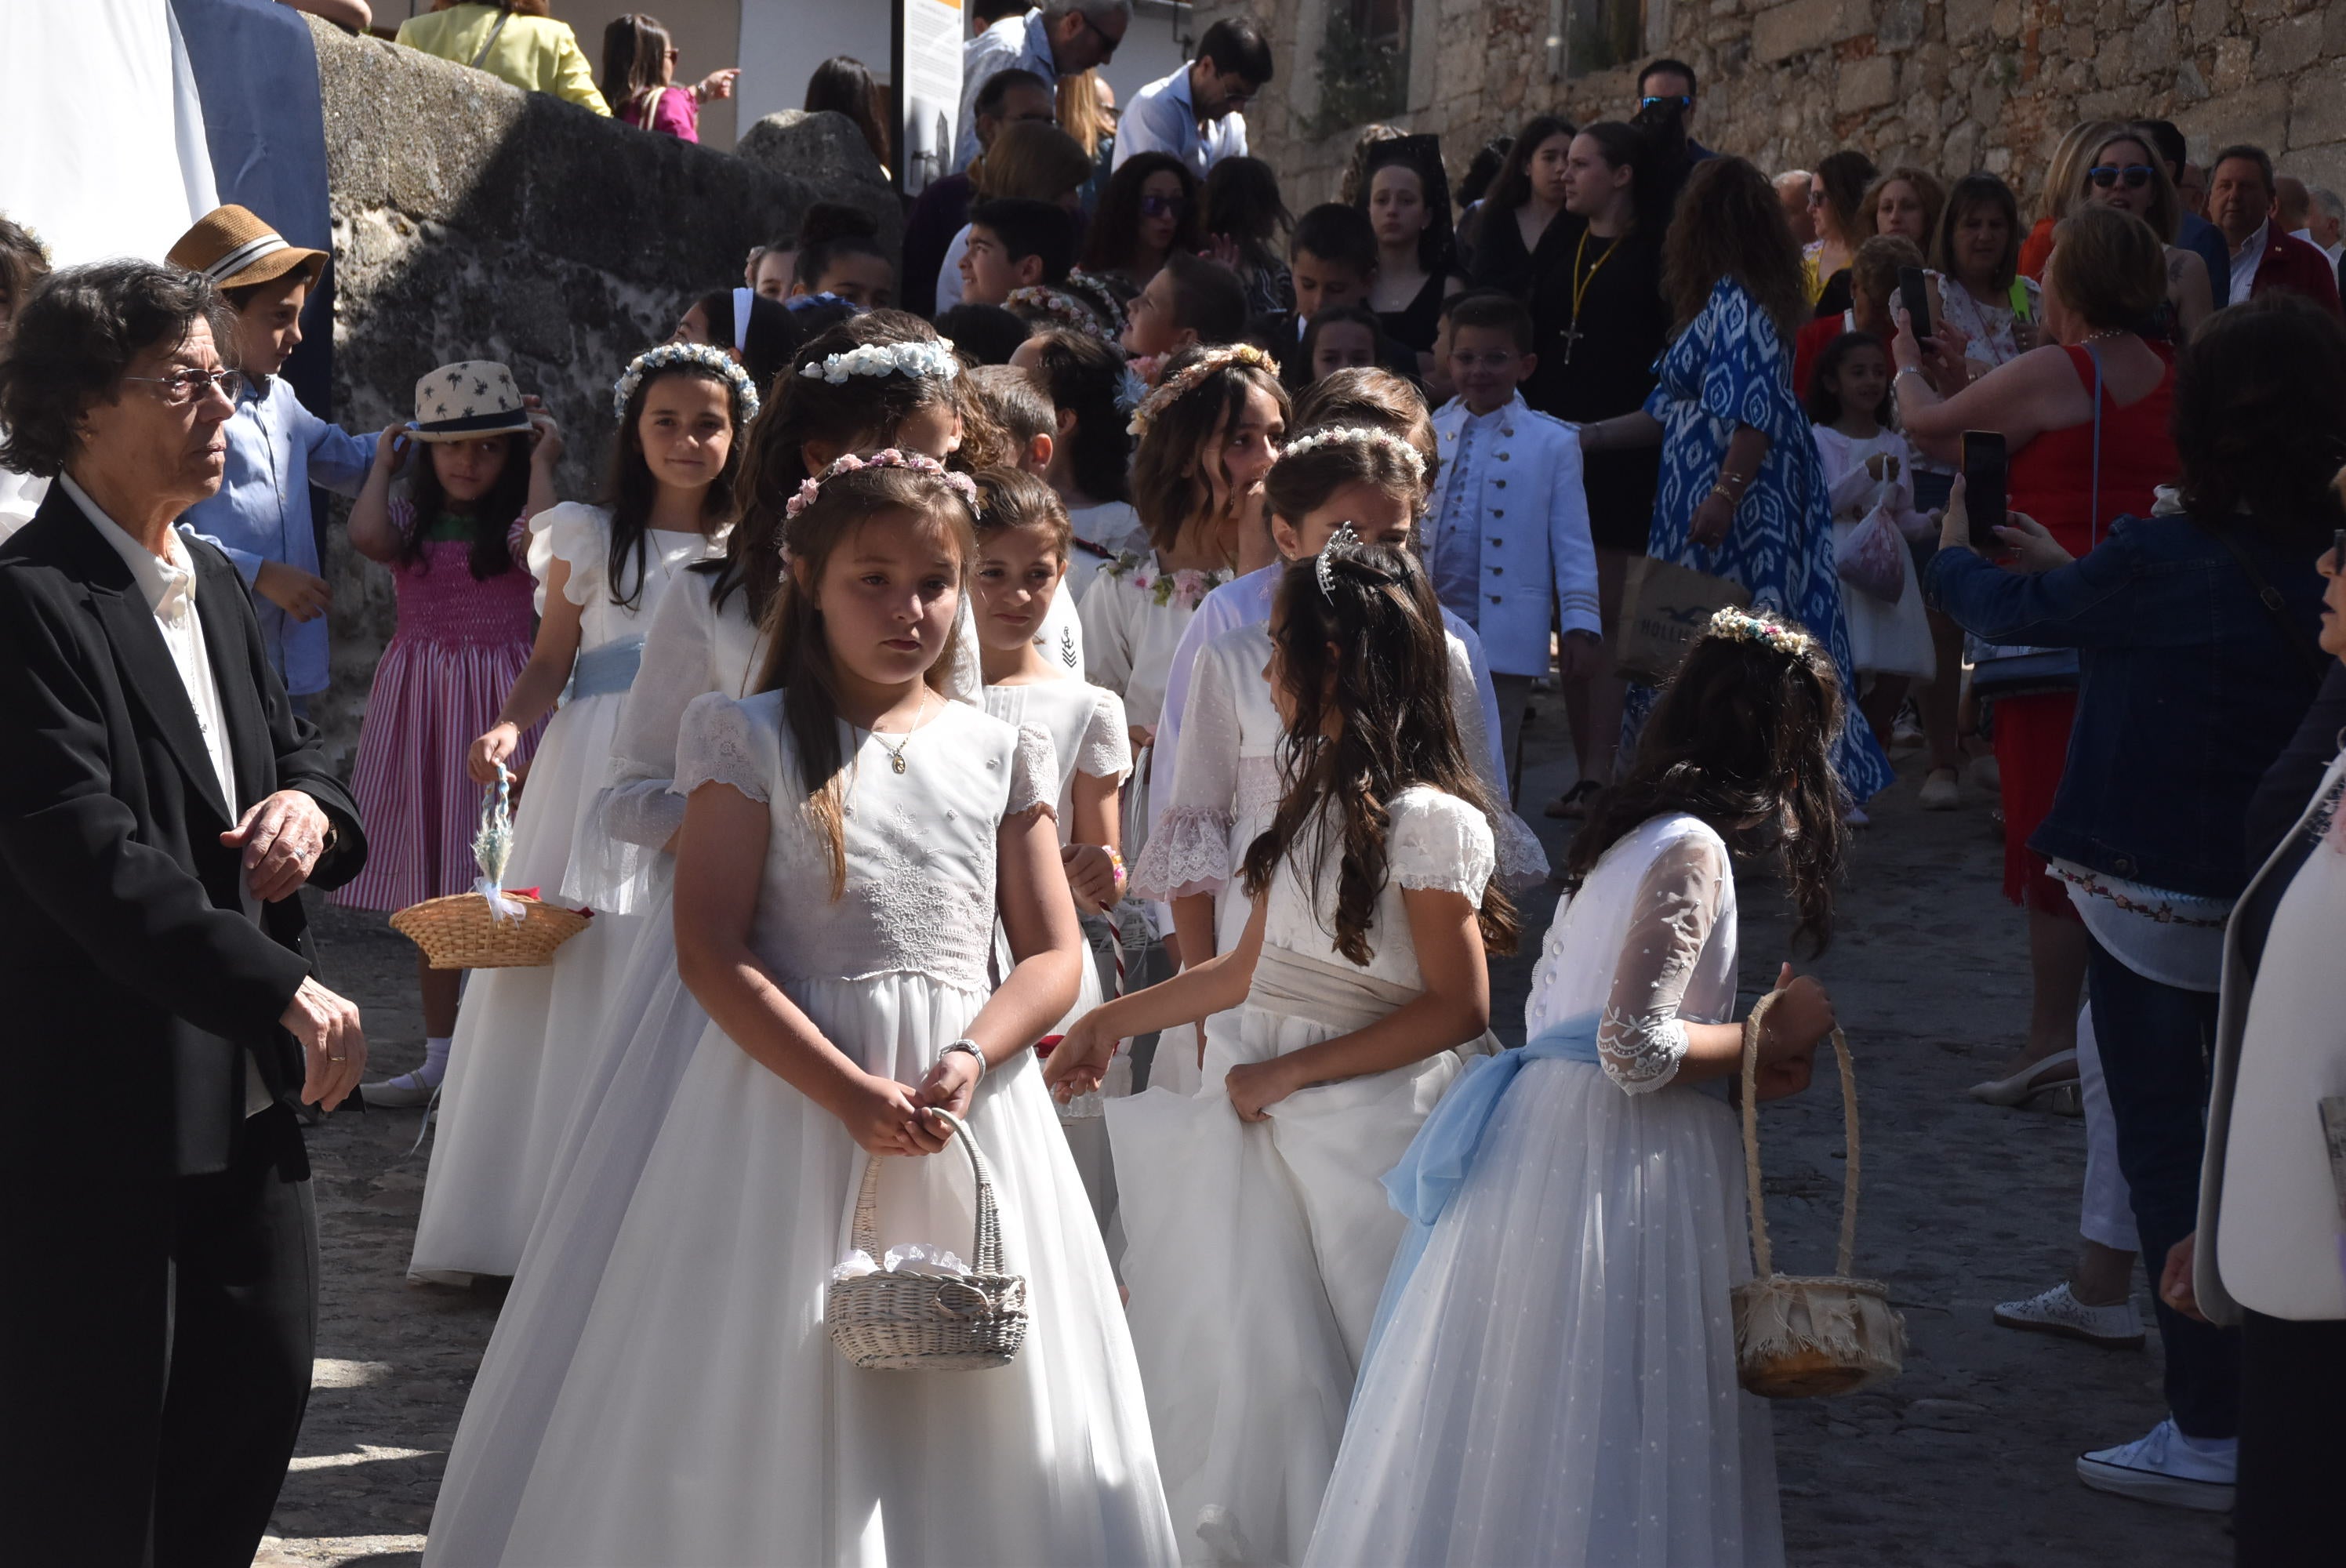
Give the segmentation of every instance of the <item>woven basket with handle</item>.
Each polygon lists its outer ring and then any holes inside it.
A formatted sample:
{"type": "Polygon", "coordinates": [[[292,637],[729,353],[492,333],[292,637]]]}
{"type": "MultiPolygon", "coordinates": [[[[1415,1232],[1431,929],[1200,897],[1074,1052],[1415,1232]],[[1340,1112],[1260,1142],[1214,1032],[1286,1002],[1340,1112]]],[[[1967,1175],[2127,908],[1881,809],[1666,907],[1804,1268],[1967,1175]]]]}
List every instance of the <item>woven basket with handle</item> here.
{"type": "MultiPolygon", "coordinates": [[[[945,1277],[910,1269],[883,1269],[828,1283],[824,1316],[836,1347],[856,1366],[867,1369],[962,1370],[1001,1366],[1013,1359],[1023,1343],[1028,1324],[1025,1278],[1003,1270],[999,1215],[989,1164],[965,1123],[939,1110],[969,1158],[975,1183],[976,1216],[972,1274],[945,1277]]],[[[853,1211],[851,1246],[875,1259],[880,1257],[876,1214],[882,1157],[868,1156],[853,1211]]]]}
{"type": "Polygon", "coordinates": [[[1826,1277],[1792,1277],[1775,1272],[1765,1217],[1757,1127],[1758,1023],[1777,994],[1772,993],[1757,1005],[1746,1025],[1742,1068],[1742,1126],[1755,1277],[1731,1292],[1739,1374],[1743,1388],[1761,1397],[1785,1399],[1840,1395],[1892,1378],[1902,1369],[1905,1325],[1891,1306],[1883,1283],[1851,1277],[1860,1182],[1859,1118],[1851,1053],[1841,1030],[1832,1033],[1844,1104],[1846,1172],[1835,1275],[1826,1277]]]}
{"type": "MultiPolygon", "coordinates": [[[[393,913],[388,923],[420,947],[433,969],[480,969],[549,965],[558,946],[589,924],[588,913],[544,903],[527,895],[499,891],[502,898],[524,910],[521,919],[498,916],[484,892],[476,890],[424,901],[393,913]]],[[[497,781],[486,791],[474,846],[475,860],[486,882],[494,886],[501,881],[512,843],[510,797],[512,775],[500,764],[497,781]]]]}

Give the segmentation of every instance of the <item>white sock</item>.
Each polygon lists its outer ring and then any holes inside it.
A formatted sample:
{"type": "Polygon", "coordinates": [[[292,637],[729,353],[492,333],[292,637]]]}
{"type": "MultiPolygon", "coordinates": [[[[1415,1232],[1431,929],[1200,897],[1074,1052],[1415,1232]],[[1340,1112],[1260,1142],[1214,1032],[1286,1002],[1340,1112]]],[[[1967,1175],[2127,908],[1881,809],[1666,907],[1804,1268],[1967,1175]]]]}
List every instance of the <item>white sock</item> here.
{"type": "Polygon", "coordinates": [[[428,1087],[435,1088],[442,1083],[452,1044],[452,1037],[426,1037],[426,1058],[423,1066],[413,1075],[428,1087]]]}

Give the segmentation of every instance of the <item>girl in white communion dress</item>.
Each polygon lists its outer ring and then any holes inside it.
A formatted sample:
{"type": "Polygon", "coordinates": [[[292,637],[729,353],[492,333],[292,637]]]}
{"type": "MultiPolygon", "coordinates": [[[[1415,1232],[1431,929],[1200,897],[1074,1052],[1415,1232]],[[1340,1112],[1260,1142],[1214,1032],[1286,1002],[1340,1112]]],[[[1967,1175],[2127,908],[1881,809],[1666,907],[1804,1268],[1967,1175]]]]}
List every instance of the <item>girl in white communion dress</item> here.
{"type": "Polygon", "coordinates": [[[1504,952],[1515,932],[1512,910],[1496,884],[1489,804],[1453,724],[1443,621],[1422,569],[1402,551],[1362,545],[1344,528],[1320,555],[1291,567],[1273,608],[1269,679],[1288,727],[1285,797],[1242,863],[1252,915],[1235,946],[1164,983],[1107,1004],[1077,1023],[1049,1061],[1048,1076],[1066,1092],[1086,1087],[1117,1036],[1205,1020],[1204,1085],[1191,1097],[1160,1088],[1107,1105],[1127,1246],[1123,1266],[1148,1407],[1185,1561],[1267,1563],[1300,1562],[1337,1448],[1378,1294],[1403,1227],[1378,1184],[1460,1067],[1460,1048],[1487,1048],[1487,942],[1504,952]]]}
{"type": "MultiPolygon", "coordinates": [[[[1801,929],[1822,942],[1845,834],[1830,754],[1843,707],[1831,663],[1806,633],[1737,612],[1721,612],[1658,702],[1627,777],[1596,799],[1565,867],[1570,892],[1547,935],[1526,1011],[1527,1045],[1474,1066],[1425,1125],[1386,1186],[1413,1223],[1392,1271],[1308,1560],[1316,1568],[1474,1568],[1492,1563],[1770,1568],[1784,1562],[1768,1409],[1739,1387],[1729,1290],[1750,1275],[1739,1135],[1720,1087],[1739,1068],[1737,909],[1729,847],[1753,851],[1780,834],[1801,929]]],[[[1834,1018],[1823,990],[1784,966],[1760,1035],[1761,1099],[1797,1091],[1834,1018]]]]}
{"type": "Polygon", "coordinates": [[[1081,950],[1053,821],[1058,776],[1045,731],[1014,728],[937,692],[974,545],[968,481],[893,450],[835,463],[787,526],[788,572],[767,624],[771,655],[756,696],[700,697],[684,719],[676,786],[689,799],[677,861],[678,962],[709,1017],[627,1207],[501,1556],[508,1563],[1075,1564],[1170,1563],[1175,1550],[1108,1262],[1029,1046],[1074,1001],[1081,950]],[[863,1165],[884,1158],[878,1245],[964,1245],[974,1224],[966,1165],[926,1158],[946,1145],[935,1106],[964,1117],[995,1172],[1006,1269],[1028,1280],[1029,1336],[1009,1365],[953,1373],[857,1371],[830,1342],[822,1303],[863,1165]],[[998,919],[1015,963],[991,994],[986,969],[998,919]]]}

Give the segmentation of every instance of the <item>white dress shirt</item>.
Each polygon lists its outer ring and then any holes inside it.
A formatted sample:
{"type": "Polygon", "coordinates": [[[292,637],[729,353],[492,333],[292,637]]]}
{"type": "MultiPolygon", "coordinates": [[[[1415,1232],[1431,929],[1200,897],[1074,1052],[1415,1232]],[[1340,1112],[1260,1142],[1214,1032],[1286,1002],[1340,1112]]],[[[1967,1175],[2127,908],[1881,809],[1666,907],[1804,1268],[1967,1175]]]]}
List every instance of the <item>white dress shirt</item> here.
{"type": "Polygon", "coordinates": [[[2270,242],[2270,219],[2267,219],[2231,257],[2228,303],[2240,303],[2249,299],[2262,257],[2270,242]]]}
{"type": "MultiPolygon", "coordinates": [[[[189,548],[176,527],[165,530],[168,557],[158,557],[106,514],[69,475],[60,474],[56,481],[125,564],[151,613],[179,677],[205,745],[222,800],[232,820],[242,815],[235,783],[233,757],[217,679],[209,663],[205,635],[196,606],[197,578],[189,548]]],[[[253,1055],[245,1054],[246,1115],[265,1109],[271,1102],[253,1055]]],[[[239,896],[245,916],[259,925],[261,907],[247,879],[239,878],[239,896]]]]}
{"type": "Polygon", "coordinates": [[[1460,427],[1455,449],[1444,461],[1442,493],[1428,522],[1428,555],[1433,587],[1443,609],[1478,626],[1477,606],[1483,581],[1481,553],[1483,521],[1478,509],[1483,492],[1484,458],[1501,417],[1512,412],[1504,406],[1482,415],[1467,414],[1460,427]]]}
{"type": "Polygon", "coordinates": [[[1193,103],[1189,66],[1184,65],[1169,75],[1140,88],[1120,117],[1111,167],[1119,167],[1137,152],[1161,151],[1181,158],[1201,179],[1219,160],[1249,153],[1244,114],[1234,110],[1200,126],[1193,103]]]}

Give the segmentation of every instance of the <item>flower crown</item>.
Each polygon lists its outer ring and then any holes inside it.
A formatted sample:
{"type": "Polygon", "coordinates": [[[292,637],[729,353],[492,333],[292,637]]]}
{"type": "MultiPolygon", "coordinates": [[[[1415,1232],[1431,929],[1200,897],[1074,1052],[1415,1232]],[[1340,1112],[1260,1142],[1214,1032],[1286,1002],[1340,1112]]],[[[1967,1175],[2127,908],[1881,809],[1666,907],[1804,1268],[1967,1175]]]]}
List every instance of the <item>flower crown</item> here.
{"type": "Polygon", "coordinates": [[[854,376],[882,377],[893,373],[912,379],[932,378],[948,382],[961,374],[961,364],[949,341],[938,339],[882,344],[867,344],[802,365],[797,373],[801,377],[817,379],[840,386],[854,376]]]}
{"type": "Polygon", "coordinates": [[[1143,437],[1158,417],[1212,372],[1235,364],[1248,364],[1264,371],[1275,379],[1279,374],[1279,365],[1272,356],[1252,344],[1237,344],[1209,349],[1196,361],[1168,380],[1140,402],[1128,425],[1128,433],[1136,437],[1143,437]]]}
{"type": "Polygon", "coordinates": [[[1339,524],[1316,558],[1314,567],[1316,581],[1323,596],[1332,603],[1334,596],[1333,565],[1340,554],[1347,554],[1361,548],[1362,541],[1350,521],[1339,524]]]}
{"type": "Polygon", "coordinates": [[[1073,294],[1060,289],[1041,285],[1029,285],[1011,290],[1005,302],[1005,308],[1023,307],[1035,312],[1054,326],[1060,326],[1107,343],[1113,341],[1097,311],[1073,294]]]}
{"type": "Polygon", "coordinates": [[[757,417],[761,403],[755,383],[743,368],[723,351],[707,344],[670,342],[658,345],[633,359],[613,388],[614,419],[624,419],[630,402],[647,377],[683,366],[711,372],[726,383],[735,405],[735,424],[744,424],[757,417]]]}
{"type": "Polygon", "coordinates": [[[916,452],[907,452],[891,447],[863,458],[852,453],[841,457],[829,465],[819,477],[808,478],[785,505],[785,520],[794,519],[817,498],[822,484],[837,475],[872,469],[895,467],[940,477],[974,512],[979,504],[975,485],[967,474],[948,470],[934,459],[916,452]]]}
{"type": "Polygon", "coordinates": [[[1337,445],[1365,445],[1390,453],[1422,484],[1426,472],[1423,456],[1414,446],[1389,431],[1367,425],[1334,425],[1311,429],[1286,444],[1280,453],[1280,461],[1321,447],[1337,445]]]}
{"type": "Polygon", "coordinates": [[[1729,606],[1717,611],[1708,624],[1705,636],[1745,642],[1756,642],[1792,657],[1807,657],[1819,647],[1813,636],[1780,622],[1770,620],[1743,609],[1729,606]]]}

